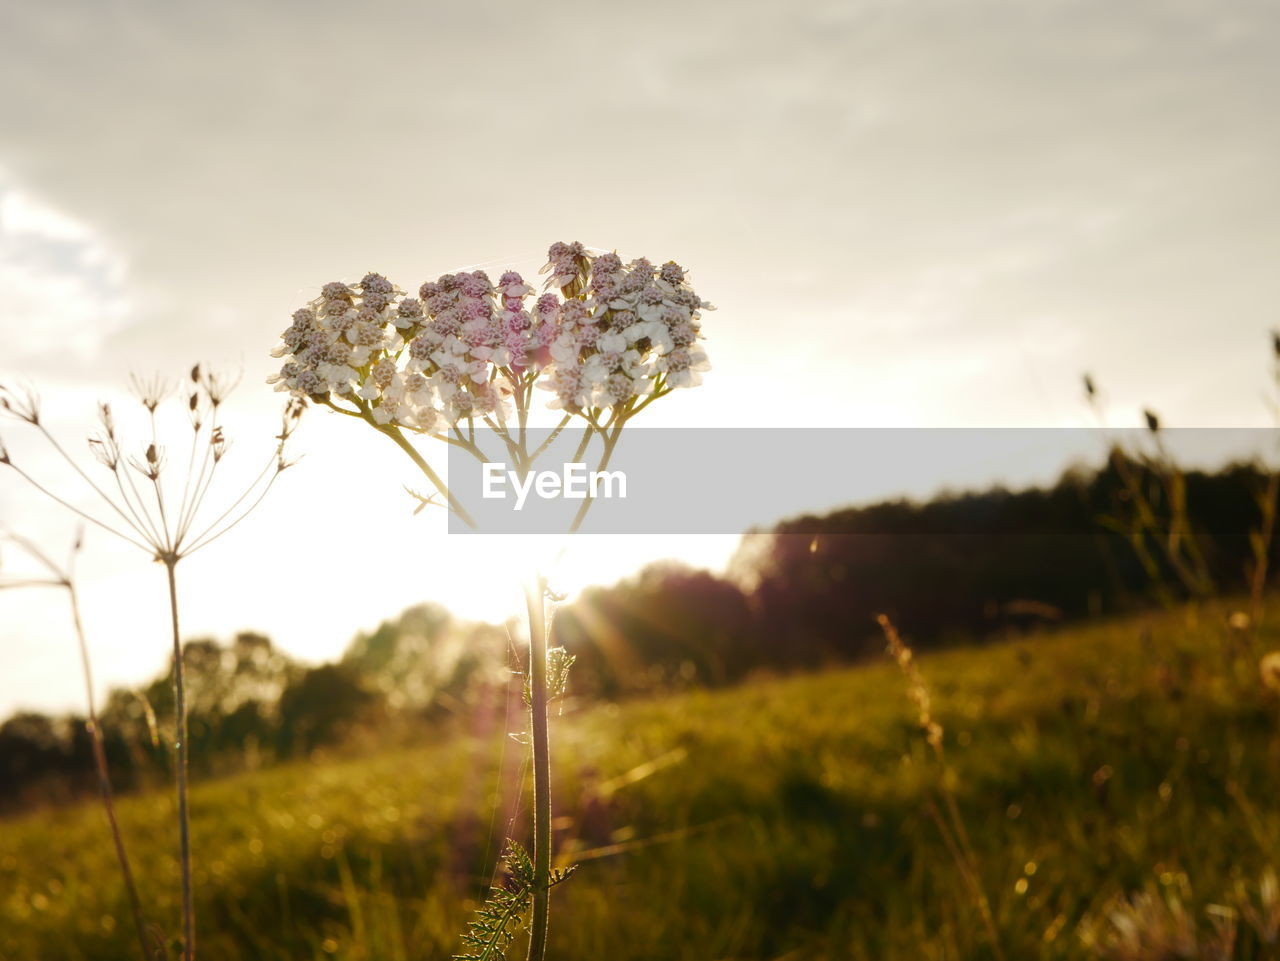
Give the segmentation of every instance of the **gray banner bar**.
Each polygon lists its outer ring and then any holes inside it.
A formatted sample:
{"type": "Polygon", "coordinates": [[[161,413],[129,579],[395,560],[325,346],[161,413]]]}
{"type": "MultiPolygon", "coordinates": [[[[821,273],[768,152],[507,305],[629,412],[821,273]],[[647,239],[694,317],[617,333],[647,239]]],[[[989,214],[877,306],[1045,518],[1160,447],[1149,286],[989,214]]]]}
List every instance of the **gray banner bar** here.
{"type": "Polygon", "coordinates": [[[475,452],[449,446],[448,473],[450,489],[476,523],[473,527],[451,514],[451,532],[564,534],[582,514],[579,530],[584,533],[633,534],[735,534],[768,527],[783,519],[903,497],[923,501],[943,493],[1053,485],[1071,466],[1093,471],[1105,464],[1109,448],[1118,444],[1137,462],[1176,463],[1182,468],[1216,470],[1231,462],[1280,463],[1280,430],[1263,428],[1186,428],[1161,431],[1033,428],[985,429],[766,428],[652,429],[638,427],[625,429],[605,464],[603,438],[580,429],[526,431],[523,450],[530,453],[544,447],[529,471],[521,472],[519,456],[497,432],[487,429],[474,434],[475,452]]]}

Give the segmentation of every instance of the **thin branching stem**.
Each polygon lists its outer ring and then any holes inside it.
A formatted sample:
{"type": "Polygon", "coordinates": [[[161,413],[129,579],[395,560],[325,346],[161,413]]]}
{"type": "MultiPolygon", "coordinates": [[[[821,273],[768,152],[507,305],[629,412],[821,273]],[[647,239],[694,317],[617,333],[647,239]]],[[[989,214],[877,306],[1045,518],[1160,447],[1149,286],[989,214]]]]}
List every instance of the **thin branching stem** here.
{"type": "MultiPolygon", "coordinates": [[[[551,446],[571,420],[571,415],[565,415],[544,441],[529,455],[528,459],[530,462],[535,461],[551,446]]],[[[523,429],[522,425],[521,445],[524,446],[523,429]]],[[[587,433],[588,437],[590,433],[588,429],[587,433]]]]}
{"type": "MultiPolygon", "coordinates": [[[[157,464],[153,469],[150,474],[158,509],[161,528],[167,531],[169,527],[166,511],[163,490],[163,486],[160,481],[160,471],[157,464]]],[[[148,405],[151,431],[151,450],[159,452],[159,442],[155,412],[155,404],[148,405]]]]}
{"type": "MultiPolygon", "coordinates": [[[[201,533],[192,538],[190,542],[202,546],[201,540],[205,538],[240,506],[267,476],[271,472],[267,485],[262,492],[253,502],[252,506],[233,523],[218,533],[226,531],[256,507],[281,471],[279,467],[279,454],[267,461],[264,467],[254,479],[228,507],[216,518],[204,527],[201,533]]],[[[188,542],[187,536],[197,514],[192,513],[186,526],[175,535],[174,546],[179,547],[188,542]]],[[[183,555],[188,555],[199,547],[193,547],[183,550],[183,555]]]]}
{"type": "MultiPolygon", "coordinates": [[[[152,523],[147,512],[143,506],[136,507],[130,497],[121,476],[125,471],[122,465],[118,464],[112,469],[122,501],[134,519],[131,526],[142,536],[158,551],[163,541],[161,533],[152,523]]],[[[134,486],[130,480],[130,488],[134,486]]]]}
{"type": "Polygon", "coordinates": [[[81,518],[145,551],[152,550],[148,546],[76,507],[38,482],[29,474],[12,462],[8,465],[36,489],[52,500],[81,518]]]}
{"type": "Polygon", "coordinates": [[[54,449],[71,467],[92,490],[116,512],[128,524],[129,520],[114,501],[103,491],[81,467],[78,463],[63,447],[46,427],[38,421],[35,425],[37,429],[54,449]]]}
{"type": "MultiPolygon", "coordinates": [[[[625,423],[620,421],[611,431],[607,429],[601,432],[604,448],[601,459],[597,467],[597,472],[602,472],[607,468],[625,423]]],[[[589,490],[569,529],[569,533],[575,533],[579,530],[595,500],[590,490],[589,490]]]]}
{"type": "Polygon", "coordinates": [[[476,527],[475,521],[450,491],[443,480],[419,453],[398,428],[376,424],[370,416],[370,421],[382,433],[399,446],[446,499],[451,510],[470,527],[476,527]]]}
{"type": "Polygon", "coordinates": [[[130,465],[122,460],[117,466],[117,480],[123,477],[133,498],[133,503],[129,499],[129,494],[121,487],[122,497],[133,513],[140,514],[142,519],[138,528],[139,533],[156,544],[158,548],[164,544],[166,533],[156,519],[152,517],[130,471],[130,465]]]}
{"type": "Polygon", "coordinates": [[[209,467],[211,460],[215,469],[218,461],[213,458],[213,447],[212,440],[218,428],[216,407],[210,416],[209,438],[204,445],[204,451],[196,477],[190,502],[185,517],[179,519],[178,529],[183,530],[190,527],[212,481],[213,470],[209,467]]]}
{"type": "Polygon", "coordinates": [[[201,430],[197,424],[193,423],[192,436],[182,492],[179,502],[177,514],[179,531],[184,530],[184,522],[188,509],[188,499],[191,493],[191,481],[201,430]]]}
{"type": "Polygon", "coordinates": [[[184,548],[183,557],[189,556],[212,543],[239,525],[248,515],[252,513],[267,495],[282,471],[278,469],[273,474],[255,500],[234,519],[215,531],[218,522],[208,528],[196,538],[192,546],[184,548]]]}
{"type": "MultiPolygon", "coordinates": [[[[197,515],[211,487],[220,459],[207,452],[206,459],[213,461],[209,467],[202,487],[198,485],[194,496],[184,532],[194,523],[197,515]]],[[[208,451],[213,451],[211,442],[208,446],[208,451]]]]}

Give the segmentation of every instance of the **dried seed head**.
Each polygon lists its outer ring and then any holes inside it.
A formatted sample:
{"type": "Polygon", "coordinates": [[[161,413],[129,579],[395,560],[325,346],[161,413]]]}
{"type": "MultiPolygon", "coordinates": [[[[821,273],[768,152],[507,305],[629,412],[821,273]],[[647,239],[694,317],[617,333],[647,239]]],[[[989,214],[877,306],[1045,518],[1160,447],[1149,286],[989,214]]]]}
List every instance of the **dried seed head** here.
{"type": "Polygon", "coordinates": [[[144,408],[153,414],[169,392],[170,388],[167,382],[158,374],[149,379],[144,380],[135,374],[130,376],[131,384],[135,395],[144,408]]]}
{"type": "Polygon", "coordinates": [[[1152,411],[1148,409],[1143,411],[1144,416],[1147,428],[1153,434],[1158,433],[1160,429],[1160,422],[1158,416],[1152,411]]]}
{"type": "Polygon", "coordinates": [[[283,409],[281,433],[276,436],[282,443],[287,440],[297,428],[306,405],[305,400],[296,396],[290,398],[283,409]]]}
{"type": "Polygon", "coordinates": [[[114,418],[109,404],[105,403],[99,403],[99,419],[108,440],[114,441],[116,438],[114,418]]]}
{"type": "Polygon", "coordinates": [[[156,444],[152,443],[145,448],[141,459],[137,458],[130,459],[129,464],[141,474],[153,482],[157,480],[164,467],[163,448],[158,448],[156,444]]]}
{"type": "Polygon", "coordinates": [[[194,431],[198,433],[203,425],[204,417],[199,401],[199,395],[196,391],[192,391],[188,397],[187,412],[189,421],[194,431]]]}
{"type": "Polygon", "coordinates": [[[12,462],[8,451],[4,444],[2,439],[0,439],[0,464],[11,465],[12,462]]]}
{"type": "Polygon", "coordinates": [[[218,463],[225,454],[228,444],[221,426],[216,426],[213,431],[210,442],[214,463],[218,463]]]}
{"type": "Polygon", "coordinates": [[[0,407],[13,416],[32,425],[39,425],[40,421],[39,410],[39,397],[30,387],[23,387],[20,392],[11,388],[6,385],[0,384],[0,407]]]}
{"type": "Polygon", "coordinates": [[[1082,379],[1087,400],[1093,400],[1096,396],[1096,385],[1089,373],[1084,373],[1082,379]]]}
{"type": "Polygon", "coordinates": [[[93,456],[108,469],[114,471],[118,469],[120,460],[118,447],[113,440],[96,437],[91,437],[88,442],[93,456]]]}
{"type": "Polygon", "coordinates": [[[227,375],[206,370],[202,374],[200,383],[213,408],[216,408],[222,404],[239,383],[240,374],[233,378],[227,375]]]}

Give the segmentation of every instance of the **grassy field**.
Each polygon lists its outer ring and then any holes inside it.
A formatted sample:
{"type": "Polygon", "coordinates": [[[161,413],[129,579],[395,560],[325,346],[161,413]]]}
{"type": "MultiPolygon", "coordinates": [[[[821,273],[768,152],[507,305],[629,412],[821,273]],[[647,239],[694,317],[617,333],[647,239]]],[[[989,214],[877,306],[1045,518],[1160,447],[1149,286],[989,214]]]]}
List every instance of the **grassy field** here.
{"type": "MultiPolygon", "coordinates": [[[[1274,632],[1246,655],[1247,639],[1226,627],[1227,607],[1214,607],[1100,623],[1010,643],[920,658],[945,735],[948,775],[928,753],[895,665],[884,664],[566,713],[552,723],[561,860],[579,860],[582,868],[553,898],[552,957],[564,959],[995,958],[970,893],[928,809],[947,777],[972,842],[1006,959],[1091,957],[1078,926],[1117,894],[1147,889],[1180,899],[1205,931],[1223,911],[1280,859],[1280,703],[1259,684],[1256,651],[1280,647],[1274,632]]],[[[424,959],[450,956],[506,824],[493,813],[502,737],[496,734],[241,775],[200,786],[192,797],[202,959],[424,959]]],[[[0,822],[0,957],[17,961],[137,957],[102,816],[89,804],[0,822]]],[[[121,815],[150,913],[168,932],[177,930],[177,846],[170,797],[163,793],[124,800],[121,815]]],[[[1270,957],[1257,934],[1241,920],[1236,958],[1270,957]]],[[[517,782],[521,746],[509,741],[505,780],[517,782]]]]}

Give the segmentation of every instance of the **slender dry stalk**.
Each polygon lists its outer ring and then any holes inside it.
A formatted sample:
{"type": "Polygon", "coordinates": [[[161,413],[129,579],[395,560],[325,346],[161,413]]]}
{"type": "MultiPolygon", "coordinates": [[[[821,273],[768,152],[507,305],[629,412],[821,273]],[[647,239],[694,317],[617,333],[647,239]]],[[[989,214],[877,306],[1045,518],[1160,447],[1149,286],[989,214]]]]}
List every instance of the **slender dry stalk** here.
{"type": "Polygon", "coordinates": [[[109,493],[80,466],[42,422],[39,398],[31,389],[19,391],[0,384],[0,410],[36,429],[64,463],[114,515],[109,521],[79,507],[15,463],[10,453],[0,445],[0,465],[8,466],[31,485],[84,520],[110,532],[143,551],[165,566],[172,633],[175,710],[175,775],[180,844],[183,961],[194,961],[196,940],[189,802],[189,759],[183,654],[180,636],[176,571],[180,562],[233,530],[258,506],[290,462],[285,457],[285,446],[297,425],[305,403],[296,397],[287,402],[274,452],[254,479],[211,519],[214,508],[206,509],[207,499],[229,444],[219,417],[227,396],[236,383],[197,364],[191,370],[184,394],[186,415],[191,429],[186,468],[170,485],[165,481],[173,475],[160,436],[157,412],[172,390],[162,378],[133,379],[134,392],[149,425],[149,438],[138,453],[129,455],[109,404],[99,404],[99,432],[88,439],[91,453],[108,472],[116,493],[109,493]]]}
{"type": "Polygon", "coordinates": [[[926,804],[926,810],[937,826],[975,905],[988,937],[992,950],[998,961],[1004,961],[1004,954],[988,896],[981,879],[977,858],[951,787],[944,751],[944,730],[932,715],[930,694],[916,663],[912,650],[902,639],[892,621],[883,613],[875,617],[887,641],[888,652],[898,665],[907,682],[908,695],[917,708],[919,724],[940,768],[937,791],[942,800],[943,811],[931,797],[926,804]]]}
{"type": "Polygon", "coordinates": [[[141,902],[115,810],[114,795],[105,749],[104,737],[96,706],[91,660],[82,619],[74,573],[74,561],[82,545],[82,537],[78,534],[72,548],[70,559],[65,567],[59,567],[32,542],[11,532],[0,530],[0,538],[15,544],[47,571],[49,579],[0,579],[0,590],[9,587],[49,586],[66,590],[75,635],[77,641],[86,693],[87,717],[85,727],[90,739],[100,797],[108,825],[144,961],[158,957],[164,946],[150,938],[141,902]]]}

